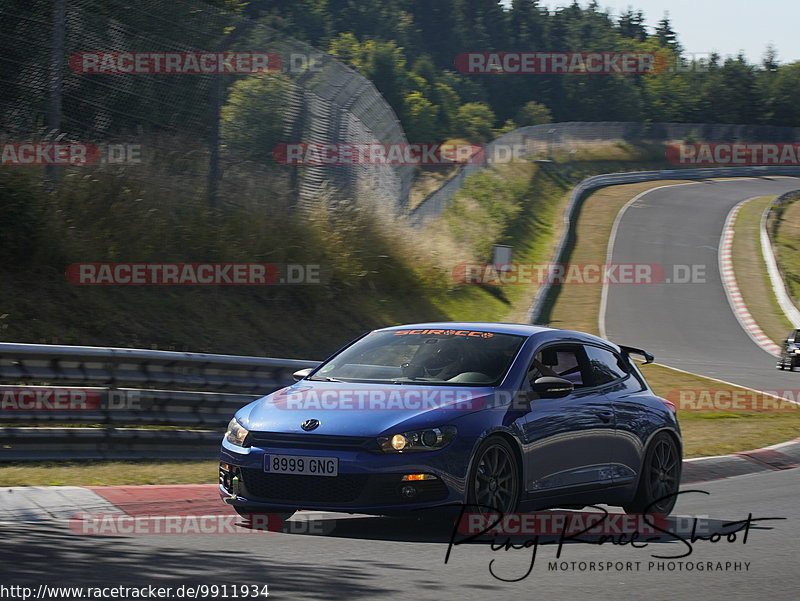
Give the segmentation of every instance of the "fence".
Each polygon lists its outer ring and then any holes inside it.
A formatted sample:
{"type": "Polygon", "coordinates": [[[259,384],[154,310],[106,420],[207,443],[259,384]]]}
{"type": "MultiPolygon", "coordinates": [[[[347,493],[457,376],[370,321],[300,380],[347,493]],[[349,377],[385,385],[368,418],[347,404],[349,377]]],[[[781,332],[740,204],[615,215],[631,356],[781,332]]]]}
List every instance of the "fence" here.
{"type": "MultiPolygon", "coordinates": [[[[353,166],[293,168],[275,164],[268,156],[270,148],[254,148],[249,156],[228,152],[220,136],[220,112],[232,84],[247,75],[195,74],[84,74],[70,68],[69,57],[82,52],[199,52],[240,50],[277,53],[281,58],[281,71],[273,76],[288,81],[282,138],[288,142],[396,143],[406,141],[397,117],[370,82],[332,57],[301,42],[285,37],[258,20],[257,9],[247,6],[238,12],[198,0],[124,2],[120,0],[7,0],[0,9],[0,142],[59,141],[91,143],[140,143],[143,163],[158,167],[169,175],[162,182],[182,194],[207,195],[209,205],[216,206],[220,198],[235,199],[243,188],[285,185],[292,189],[300,207],[312,208],[324,197],[355,199],[369,196],[396,213],[405,206],[414,171],[411,166],[373,168],[353,166]],[[313,59],[293,63],[294,55],[313,59]]],[[[279,119],[277,114],[262,114],[264,120],[279,119]]],[[[50,178],[57,176],[56,168],[49,168],[50,178]]]]}
{"type": "Polygon", "coordinates": [[[219,444],[224,426],[241,406],[291,383],[293,371],[318,365],[312,361],[132,349],[0,343],[0,441],[0,461],[70,458],[213,456],[219,444]],[[47,422],[58,427],[46,427],[47,422]]]}
{"type": "Polygon", "coordinates": [[[554,150],[569,148],[579,144],[622,141],[630,142],[683,140],[692,137],[708,143],[749,141],[754,142],[789,142],[800,141],[800,128],[750,125],[665,123],[605,122],[565,122],[519,128],[495,139],[487,145],[483,154],[483,161],[465,165],[441,187],[426,197],[409,215],[412,225],[419,226],[428,219],[440,216],[462,186],[466,177],[489,165],[502,154],[503,150],[512,147],[524,147],[523,155],[551,154],[554,150]]]}

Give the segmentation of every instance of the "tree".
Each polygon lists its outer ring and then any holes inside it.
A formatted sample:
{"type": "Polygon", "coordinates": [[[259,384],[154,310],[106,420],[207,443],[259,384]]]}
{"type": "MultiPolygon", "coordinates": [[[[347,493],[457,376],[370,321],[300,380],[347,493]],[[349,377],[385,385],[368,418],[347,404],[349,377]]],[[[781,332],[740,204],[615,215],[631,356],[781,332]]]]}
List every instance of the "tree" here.
{"type": "Polygon", "coordinates": [[[355,35],[351,33],[339,33],[337,37],[331,40],[329,44],[329,52],[342,62],[356,69],[362,68],[364,57],[364,50],[355,35]]]}
{"type": "Polygon", "coordinates": [[[771,43],[768,44],[762,59],[762,65],[765,71],[772,72],[776,72],[778,69],[777,50],[774,45],[771,43]]]}
{"type": "Polygon", "coordinates": [[[515,124],[519,127],[528,126],[551,123],[552,121],[552,115],[548,107],[535,101],[529,101],[518,112],[514,119],[515,124]]]}
{"type": "Polygon", "coordinates": [[[617,22],[620,34],[624,37],[636,40],[643,43],[647,38],[647,31],[644,25],[645,21],[643,13],[641,10],[634,12],[632,8],[628,8],[620,17],[617,22]]]}
{"type": "Polygon", "coordinates": [[[230,150],[246,155],[250,158],[263,159],[270,157],[273,148],[280,141],[284,127],[285,110],[287,105],[288,79],[283,74],[256,74],[237,81],[232,85],[226,102],[221,109],[221,132],[222,140],[230,150]]]}
{"type": "Polygon", "coordinates": [[[433,104],[417,90],[408,94],[405,99],[404,119],[406,136],[411,143],[428,143],[441,140],[438,120],[439,116],[439,108],[433,104]]]}
{"type": "Polygon", "coordinates": [[[456,135],[466,138],[469,142],[480,143],[489,141],[493,135],[492,129],[495,121],[495,116],[491,109],[488,105],[481,103],[474,102],[462,105],[457,111],[455,123],[456,135]]]}
{"type": "Polygon", "coordinates": [[[431,94],[431,99],[433,103],[439,107],[439,113],[440,135],[444,138],[452,137],[454,124],[457,117],[457,113],[461,100],[456,91],[446,84],[438,81],[433,87],[431,94]]]}
{"type": "Polygon", "coordinates": [[[676,56],[680,56],[682,49],[678,41],[676,32],[673,30],[668,11],[666,12],[664,17],[659,22],[655,30],[655,35],[661,46],[668,47],[674,52],[676,56]]]}
{"type": "Polygon", "coordinates": [[[774,76],[774,83],[770,86],[772,115],[771,122],[777,125],[800,127],[800,102],[798,98],[800,91],[800,61],[791,64],[780,66],[774,76]]]}
{"type": "Polygon", "coordinates": [[[402,114],[405,95],[408,91],[408,74],[406,68],[406,60],[402,49],[393,42],[378,42],[370,40],[365,43],[364,48],[365,53],[363,74],[371,80],[386,100],[398,114],[402,114]]]}

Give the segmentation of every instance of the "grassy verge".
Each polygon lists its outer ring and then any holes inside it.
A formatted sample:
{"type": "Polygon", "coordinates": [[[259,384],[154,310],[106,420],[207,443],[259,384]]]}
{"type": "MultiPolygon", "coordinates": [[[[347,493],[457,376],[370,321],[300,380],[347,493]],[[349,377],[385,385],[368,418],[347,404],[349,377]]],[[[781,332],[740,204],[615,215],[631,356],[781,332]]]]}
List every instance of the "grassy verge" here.
{"type": "Polygon", "coordinates": [[[70,462],[24,462],[0,465],[0,486],[87,486],[120,485],[185,484],[208,484],[218,482],[217,461],[144,460],[140,461],[92,461],[70,462]]]}
{"type": "Polygon", "coordinates": [[[743,205],[738,214],[734,226],[734,237],[732,255],[735,277],[744,301],[749,311],[764,333],[774,341],[781,341],[792,326],[783,314],[773,293],[771,284],[761,252],[760,233],[760,223],[764,211],[775,197],[759,197],[743,205]]]}
{"type": "MultiPolygon", "coordinates": [[[[773,233],[773,244],[776,254],[776,258],[782,272],[783,278],[789,293],[796,305],[800,306],[800,202],[796,200],[784,208],[777,211],[777,218],[770,226],[773,233]]],[[[786,334],[782,331],[781,336],[786,334]]]]}
{"type": "MultiPolygon", "coordinates": [[[[800,407],[796,410],[772,411],[697,411],[679,410],[678,414],[683,436],[685,458],[719,455],[759,448],[800,437],[800,407]]],[[[694,392],[706,390],[721,391],[746,391],[741,387],[724,384],[697,375],[684,373],[658,364],[641,365],[641,370],[656,394],[671,400],[678,398],[682,390],[694,392]]]]}

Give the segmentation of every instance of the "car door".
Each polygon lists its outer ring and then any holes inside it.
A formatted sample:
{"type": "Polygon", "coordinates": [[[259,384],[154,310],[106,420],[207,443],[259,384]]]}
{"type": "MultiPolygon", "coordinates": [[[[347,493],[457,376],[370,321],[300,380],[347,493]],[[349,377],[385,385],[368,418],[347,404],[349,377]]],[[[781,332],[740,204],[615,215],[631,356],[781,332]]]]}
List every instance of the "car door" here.
{"type": "Polygon", "coordinates": [[[614,435],[614,415],[604,395],[592,385],[585,352],[580,344],[549,344],[536,351],[526,378],[526,392],[531,398],[523,424],[523,447],[526,454],[525,483],[526,490],[532,493],[548,491],[556,493],[573,489],[589,488],[612,482],[608,469],[610,462],[610,442],[614,435]],[[576,388],[571,394],[558,399],[538,398],[532,392],[531,383],[540,376],[556,376],[570,380],[576,388]]]}
{"type": "Polygon", "coordinates": [[[589,366],[590,376],[597,392],[603,396],[605,405],[615,413],[615,434],[607,440],[609,456],[609,474],[613,479],[615,484],[621,484],[635,480],[642,462],[643,446],[641,436],[642,432],[647,431],[647,423],[651,416],[641,401],[641,396],[650,394],[635,375],[627,359],[612,349],[595,345],[584,346],[589,366]]]}

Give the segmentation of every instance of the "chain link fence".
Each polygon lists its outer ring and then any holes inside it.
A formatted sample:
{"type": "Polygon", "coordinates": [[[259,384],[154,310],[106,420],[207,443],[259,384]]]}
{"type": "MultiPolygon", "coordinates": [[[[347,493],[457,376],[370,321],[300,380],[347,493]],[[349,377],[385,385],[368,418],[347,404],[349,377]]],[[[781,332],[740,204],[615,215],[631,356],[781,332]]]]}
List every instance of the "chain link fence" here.
{"type": "MultiPolygon", "coordinates": [[[[287,80],[283,114],[260,114],[264,120],[283,119],[283,141],[294,143],[401,143],[406,141],[397,117],[370,82],[332,57],[263,25],[248,6],[236,13],[224,2],[138,0],[133,3],[115,0],[5,0],[0,10],[0,142],[17,143],[59,141],[92,144],[126,143],[141,146],[139,164],[160,169],[170,176],[159,181],[183,194],[206,195],[209,205],[216,206],[220,197],[233,202],[243,190],[285,183],[301,208],[312,210],[323,198],[349,200],[371,198],[396,212],[405,207],[414,172],[412,166],[347,166],[329,167],[277,165],[261,147],[249,157],[228,152],[219,117],[233,85],[252,74],[85,73],[75,68],[75,57],[82,53],[198,53],[240,51],[276,53],[280,58],[280,69],[265,76],[287,80]]],[[[52,168],[47,169],[51,177],[59,173],[52,168]]]]}

